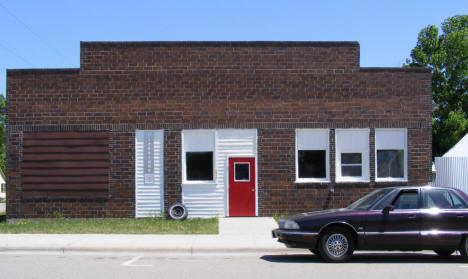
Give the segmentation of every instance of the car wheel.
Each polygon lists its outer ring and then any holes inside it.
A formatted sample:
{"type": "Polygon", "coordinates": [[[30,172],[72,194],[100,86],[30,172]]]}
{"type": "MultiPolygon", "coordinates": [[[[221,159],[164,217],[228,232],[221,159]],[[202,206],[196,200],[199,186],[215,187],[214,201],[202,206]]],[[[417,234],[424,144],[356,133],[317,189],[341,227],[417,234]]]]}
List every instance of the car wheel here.
{"type": "Polygon", "coordinates": [[[337,227],[328,229],[324,232],[320,238],[319,243],[319,252],[322,257],[325,261],[332,262],[343,262],[348,260],[352,256],[354,249],[354,241],[353,237],[349,231],[343,228],[337,227]]]}
{"type": "Polygon", "coordinates": [[[468,236],[464,236],[462,240],[459,251],[463,259],[468,260],[468,236]]]}
{"type": "Polygon", "coordinates": [[[434,250],[434,252],[438,254],[441,257],[447,257],[451,255],[454,251],[455,250],[434,250]]]}
{"type": "Polygon", "coordinates": [[[186,207],[181,203],[175,203],[171,205],[168,210],[168,214],[171,219],[178,220],[182,220],[186,219],[188,215],[188,211],[186,207]]]}

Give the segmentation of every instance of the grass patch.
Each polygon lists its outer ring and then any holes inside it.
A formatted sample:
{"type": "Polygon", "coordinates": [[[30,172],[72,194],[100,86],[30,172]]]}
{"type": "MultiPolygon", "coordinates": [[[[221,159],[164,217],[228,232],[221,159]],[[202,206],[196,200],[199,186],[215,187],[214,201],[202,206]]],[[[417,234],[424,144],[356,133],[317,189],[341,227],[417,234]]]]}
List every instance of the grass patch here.
{"type": "Polygon", "coordinates": [[[0,215],[0,233],[43,233],[47,234],[51,233],[56,234],[218,234],[218,218],[206,219],[188,219],[183,221],[179,221],[162,218],[128,219],[93,219],[79,220],[60,218],[35,221],[24,221],[14,224],[10,224],[6,222],[5,214],[0,215]]]}

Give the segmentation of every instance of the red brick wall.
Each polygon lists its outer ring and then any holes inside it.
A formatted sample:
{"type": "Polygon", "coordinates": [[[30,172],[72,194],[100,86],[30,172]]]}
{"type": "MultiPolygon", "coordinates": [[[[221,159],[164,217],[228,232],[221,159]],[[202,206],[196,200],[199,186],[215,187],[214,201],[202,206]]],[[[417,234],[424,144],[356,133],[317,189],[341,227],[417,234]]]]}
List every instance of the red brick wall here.
{"type": "MultiPolygon", "coordinates": [[[[424,69],[389,69],[359,68],[359,44],[353,43],[253,43],[82,43],[81,56],[82,69],[34,70],[8,70],[7,75],[7,218],[51,216],[56,211],[71,217],[130,217],[134,215],[134,129],[165,129],[165,165],[166,203],[180,200],[181,165],[180,158],[181,130],[196,128],[257,128],[259,149],[259,206],[261,215],[341,206],[365,192],[385,184],[374,183],[374,161],[371,155],[371,182],[357,185],[325,184],[294,184],[294,128],[332,128],[338,128],[371,127],[370,149],[373,150],[373,128],[399,127],[408,129],[409,184],[421,184],[429,181],[431,156],[431,83],[429,71],[424,69]],[[34,131],[110,131],[110,198],[103,200],[58,199],[26,200],[22,198],[21,179],[22,133],[34,131]]],[[[331,177],[334,182],[334,156],[331,156],[331,177]]],[[[333,143],[330,152],[334,154],[333,143]]]]}
{"type": "Polygon", "coordinates": [[[330,134],[330,175],[331,183],[295,183],[295,129],[261,129],[258,136],[259,142],[259,204],[260,212],[264,215],[270,215],[286,213],[290,214],[321,209],[345,207],[363,195],[377,188],[398,185],[415,184],[424,184],[428,182],[429,170],[431,166],[431,149],[426,140],[430,139],[431,132],[430,128],[414,128],[408,129],[408,176],[409,183],[395,183],[375,182],[375,163],[374,152],[375,130],[371,127],[370,142],[370,183],[335,183],[335,163],[334,128],[330,134]]]}

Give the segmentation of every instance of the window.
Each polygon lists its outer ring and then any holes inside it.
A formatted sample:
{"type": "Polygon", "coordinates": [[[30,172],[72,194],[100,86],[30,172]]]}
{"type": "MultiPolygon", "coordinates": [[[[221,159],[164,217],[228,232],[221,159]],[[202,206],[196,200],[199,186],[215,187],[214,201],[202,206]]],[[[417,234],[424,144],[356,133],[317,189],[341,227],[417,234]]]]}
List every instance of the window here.
{"type": "Polygon", "coordinates": [[[392,192],[382,200],[375,206],[374,205],[373,210],[382,210],[387,206],[391,205],[393,201],[399,192],[398,190],[393,190],[393,192],[392,192]]]}
{"type": "Polygon", "coordinates": [[[239,182],[246,182],[250,181],[250,163],[234,163],[234,181],[239,182]]]}
{"type": "Polygon", "coordinates": [[[362,175],[362,154],[360,153],[341,153],[341,170],[342,176],[361,177],[362,175]]]}
{"type": "Polygon", "coordinates": [[[186,152],[186,160],[187,180],[213,180],[213,152],[186,152]]]}
{"type": "Polygon", "coordinates": [[[418,208],[418,194],[415,190],[414,192],[402,192],[398,197],[394,203],[394,210],[419,209],[418,208]]]}
{"type": "Polygon", "coordinates": [[[447,209],[460,209],[467,208],[467,206],[463,200],[459,198],[456,194],[448,190],[432,189],[424,190],[423,197],[423,208],[428,209],[432,208],[447,209]]]}
{"type": "Polygon", "coordinates": [[[456,209],[467,209],[468,207],[464,200],[459,197],[455,192],[451,191],[450,192],[450,196],[453,202],[453,207],[456,209]]]}
{"type": "Polygon", "coordinates": [[[376,181],[407,181],[407,134],[406,129],[375,129],[375,138],[376,168],[376,181]]]}
{"type": "Polygon", "coordinates": [[[382,189],[376,190],[366,195],[353,203],[346,208],[351,209],[362,209],[366,210],[370,208],[371,206],[377,202],[383,197],[387,195],[392,190],[387,188],[388,189],[382,189]]]}
{"type": "Polygon", "coordinates": [[[335,133],[336,151],[336,182],[369,182],[369,129],[337,129],[335,133]]]}
{"type": "Polygon", "coordinates": [[[213,130],[184,130],[182,133],[182,163],[183,183],[213,183],[215,178],[214,175],[214,157],[215,135],[213,130]]]}
{"type": "Polygon", "coordinates": [[[329,182],[329,129],[296,129],[296,182],[329,182]]]}
{"type": "Polygon", "coordinates": [[[326,150],[298,150],[298,161],[299,170],[298,178],[326,178],[326,150]]]}

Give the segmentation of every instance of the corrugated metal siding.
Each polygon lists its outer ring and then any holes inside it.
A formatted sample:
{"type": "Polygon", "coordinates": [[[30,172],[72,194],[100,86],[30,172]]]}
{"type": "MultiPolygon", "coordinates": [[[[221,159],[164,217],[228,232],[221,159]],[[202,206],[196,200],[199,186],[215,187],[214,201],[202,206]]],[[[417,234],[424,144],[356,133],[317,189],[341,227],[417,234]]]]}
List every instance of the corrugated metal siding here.
{"type": "Polygon", "coordinates": [[[25,198],[57,197],[74,198],[108,198],[109,154],[109,134],[105,132],[35,132],[23,134],[22,181],[22,193],[25,198]]]}
{"type": "Polygon", "coordinates": [[[183,203],[187,206],[189,213],[189,217],[204,218],[227,215],[227,195],[226,186],[228,182],[227,174],[228,162],[228,157],[239,157],[243,156],[250,157],[255,157],[257,148],[257,131],[254,129],[229,129],[227,130],[217,130],[215,134],[215,183],[211,184],[198,184],[183,185],[182,189],[183,203]]]}
{"type": "MultiPolygon", "coordinates": [[[[152,217],[161,215],[163,211],[164,201],[164,172],[163,159],[164,141],[163,130],[151,131],[136,130],[135,150],[136,154],[135,165],[135,217],[139,218],[144,217],[152,217]],[[153,141],[153,160],[154,164],[153,169],[154,178],[149,184],[147,179],[145,184],[145,161],[145,133],[152,133],[153,141]]],[[[148,148],[152,148],[149,145],[148,148]]]]}
{"type": "Polygon", "coordinates": [[[468,157],[436,157],[435,160],[436,174],[436,178],[434,186],[451,187],[460,189],[466,193],[468,193],[468,157]]]}

